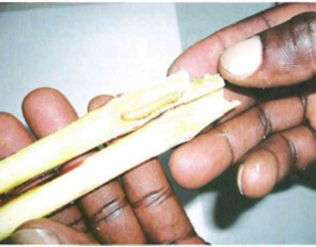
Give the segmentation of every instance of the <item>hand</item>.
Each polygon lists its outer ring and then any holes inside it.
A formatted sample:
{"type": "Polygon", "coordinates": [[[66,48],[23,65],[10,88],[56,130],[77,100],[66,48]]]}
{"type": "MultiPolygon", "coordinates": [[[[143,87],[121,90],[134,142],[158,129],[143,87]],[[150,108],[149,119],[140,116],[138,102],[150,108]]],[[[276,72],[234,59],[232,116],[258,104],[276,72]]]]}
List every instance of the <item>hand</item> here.
{"type": "Polygon", "coordinates": [[[316,10],[316,4],[286,4],[263,12],[224,29],[197,43],[187,50],[174,62],[169,70],[169,74],[184,69],[188,71],[192,77],[200,77],[207,73],[211,74],[219,73],[230,82],[225,89],[225,98],[229,100],[238,99],[242,104],[222,119],[209,131],[177,149],[171,158],[171,172],[176,181],[181,185],[188,188],[197,188],[206,184],[219,175],[231,165],[238,164],[237,184],[242,195],[253,198],[260,198],[270,192],[276,184],[286,177],[293,170],[303,170],[316,160],[316,102],[315,83],[306,81],[313,78],[315,73],[316,45],[316,13],[303,13],[316,10]],[[270,88],[276,88],[267,90],[257,89],[249,89],[249,87],[270,88]]]}
{"type": "MultiPolygon", "coordinates": [[[[51,215],[47,219],[34,220],[21,225],[10,239],[11,243],[18,244],[95,244],[102,243],[129,244],[156,243],[205,243],[202,239],[197,236],[189,220],[171,188],[163,169],[157,157],[145,163],[122,176],[123,186],[117,178],[51,215]]],[[[37,138],[42,138],[64,127],[79,118],[74,109],[67,99],[59,91],[49,88],[41,88],[30,93],[23,101],[23,113],[26,121],[37,138]]],[[[35,140],[21,123],[13,116],[7,113],[0,113],[0,160],[33,143],[35,140]]],[[[89,111],[99,107],[109,101],[112,97],[103,95],[95,98],[89,104],[89,111]]],[[[98,150],[94,150],[70,162],[60,169],[60,174],[79,164],[81,160],[98,150]]],[[[25,191],[35,186],[42,180],[51,179],[54,174],[49,174],[18,189],[21,191],[25,191]]],[[[16,189],[13,194],[18,193],[16,189]]]]}

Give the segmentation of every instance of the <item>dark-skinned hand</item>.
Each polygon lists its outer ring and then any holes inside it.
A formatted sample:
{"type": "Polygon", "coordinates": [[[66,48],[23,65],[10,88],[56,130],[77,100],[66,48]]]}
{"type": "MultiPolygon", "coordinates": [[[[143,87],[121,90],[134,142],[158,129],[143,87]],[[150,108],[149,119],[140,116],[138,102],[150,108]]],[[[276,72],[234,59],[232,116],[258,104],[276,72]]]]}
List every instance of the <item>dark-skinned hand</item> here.
{"type": "MultiPolygon", "coordinates": [[[[316,97],[313,82],[316,47],[316,15],[312,12],[316,10],[316,4],[304,3],[282,5],[260,13],[219,31],[194,45],[182,54],[170,67],[169,74],[184,69],[194,78],[209,74],[220,73],[229,83],[225,89],[225,98],[229,100],[238,99],[242,104],[218,121],[212,129],[177,149],[172,155],[170,165],[172,175],[179,184],[188,188],[197,188],[206,184],[226,170],[230,166],[234,164],[240,165],[237,180],[240,192],[250,198],[260,198],[267,194],[290,172],[308,167],[316,159],[316,141],[315,137],[316,121],[316,97]]],[[[57,243],[102,243],[143,243],[147,242],[162,243],[204,243],[195,234],[191,225],[170,187],[158,160],[155,158],[123,176],[124,189],[117,180],[113,181],[58,212],[49,219],[35,220],[22,225],[11,239],[13,243],[26,243],[31,239],[43,244],[46,236],[57,243]],[[88,220],[84,224],[82,213],[88,220]]],[[[41,89],[30,94],[24,102],[23,108],[25,117],[36,136],[41,138],[74,121],[77,117],[72,107],[64,97],[52,89],[41,89]],[[63,97],[62,103],[55,99],[56,104],[47,103],[48,95],[56,95],[51,98],[63,97]]],[[[8,140],[12,140],[9,152],[1,152],[3,158],[34,141],[15,117],[3,113],[0,119],[9,126],[8,140]]],[[[105,103],[110,98],[101,96],[91,102],[90,108],[94,108],[105,103]]]]}
{"type": "Polygon", "coordinates": [[[302,3],[300,4],[285,4],[262,12],[226,28],[195,44],[181,55],[169,69],[169,73],[184,69],[188,71],[192,77],[200,77],[207,73],[211,74],[220,73],[230,84],[225,89],[225,98],[229,100],[236,99],[242,103],[217,123],[211,130],[177,149],[171,158],[171,172],[176,181],[181,185],[188,188],[198,188],[208,183],[232,165],[237,164],[238,168],[237,183],[241,194],[251,198],[260,198],[267,194],[283,179],[292,171],[304,169],[314,162],[316,158],[316,141],[315,137],[316,123],[316,85],[313,81],[315,73],[316,57],[316,12],[316,3],[302,3]]]}

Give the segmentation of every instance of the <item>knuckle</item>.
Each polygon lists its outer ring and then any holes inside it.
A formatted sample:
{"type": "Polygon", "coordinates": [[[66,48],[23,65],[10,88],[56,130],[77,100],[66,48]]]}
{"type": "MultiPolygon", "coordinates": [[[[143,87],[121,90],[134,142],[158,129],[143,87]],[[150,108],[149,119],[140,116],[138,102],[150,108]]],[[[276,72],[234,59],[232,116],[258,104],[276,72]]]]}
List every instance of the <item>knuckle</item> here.
{"type": "Polygon", "coordinates": [[[306,12],[292,18],[289,23],[289,27],[288,31],[289,37],[288,41],[289,43],[289,55],[297,61],[295,62],[303,63],[307,63],[314,62],[316,59],[316,12],[306,12]]]}
{"type": "Polygon", "coordinates": [[[290,156],[290,169],[294,169],[298,167],[298,149],[294,142],[290,139],[285,136],[286,135],[280,134],[278,136],[283,139],[286,144],[287,145],[290,156]]]}
{"type": "Polygon", "coordinates": [[[109,221],[118,217],[122,212],[124,207],[128,204],[125,196],[119,196],[121,197],[114,198],[105,204],[104,205],[99,211],[94,214],[89,216],[88,219],[90,224],[93,225],[98,224],[103,221],[109,221]]]}
{"type": "Polygon", "coordinates": [[[173,192],[170,186],[167,185],[163,187],[156,191],[152,191],[152,192],[145,195],[138,200],[132,203],[133,208],[146,208],[154,206],[158,206],[165,202],[165,201],[173,195],[173,192]]]}
{"type": "Polygon", "coordinates": [[[262,104],[263,105],[258,105],[254,108],[256,108],[258,112],[258,117],[261,123],[264,130],[263,140],[264,139],[265,139],[269,136],[270,136],[273,131],[273,126],[270,118],[264,109],[264,105],[262,104]]]}

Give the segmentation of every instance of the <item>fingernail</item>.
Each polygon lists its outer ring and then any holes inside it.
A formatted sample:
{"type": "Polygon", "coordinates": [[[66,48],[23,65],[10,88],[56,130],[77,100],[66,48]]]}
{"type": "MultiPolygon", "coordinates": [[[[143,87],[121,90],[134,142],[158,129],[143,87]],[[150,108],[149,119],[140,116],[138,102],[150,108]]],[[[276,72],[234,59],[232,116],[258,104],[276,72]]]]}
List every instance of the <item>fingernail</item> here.
{"type": "Polygon", "coordinates": [[[56,234],[53,232],[49,230],[37,229],[24,229],[16,232],[12,235],[10,239],[11,243],[16,244],[60,244],[60,242],[56,234]]]}
{"type": "Polygon", "coordinates": [[[260,66],[262,62],[262,43],[259,36],[254,36],[254,37],[238,43],[232,46],[225,51],[224,52],[221,57],[221,61],[222,67],[234,76],[242,78],[246,78],[253,74],[260,66]]]}
{"type": "Polygon", "coordinates": [[[237,176],[237,183],[239,190],[240,194],[243,195],[242,186],[242,174],[244,169],[244,165],[240,165],[237,176]]]}

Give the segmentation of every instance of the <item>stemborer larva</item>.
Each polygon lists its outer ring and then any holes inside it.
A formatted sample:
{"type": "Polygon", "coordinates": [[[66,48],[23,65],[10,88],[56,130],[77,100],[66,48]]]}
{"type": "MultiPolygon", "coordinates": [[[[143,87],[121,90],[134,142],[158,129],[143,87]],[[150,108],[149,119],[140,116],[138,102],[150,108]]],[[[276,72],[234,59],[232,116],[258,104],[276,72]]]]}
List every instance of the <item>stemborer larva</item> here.
{"type": "Polygon", "coordinates": [[[130,121],[139,120],[144,118],[150,115],[159,109],[169,104],[171,104],[177,101],[182,97],[182,93],[180,92],[173,92],[171,93],[163,96],[155,100],[150,102],[150,103],[139,108],[134,110],[130,110],[122,113],[121,116],[122,120],[130,121]]]}

